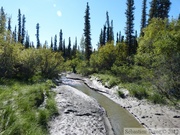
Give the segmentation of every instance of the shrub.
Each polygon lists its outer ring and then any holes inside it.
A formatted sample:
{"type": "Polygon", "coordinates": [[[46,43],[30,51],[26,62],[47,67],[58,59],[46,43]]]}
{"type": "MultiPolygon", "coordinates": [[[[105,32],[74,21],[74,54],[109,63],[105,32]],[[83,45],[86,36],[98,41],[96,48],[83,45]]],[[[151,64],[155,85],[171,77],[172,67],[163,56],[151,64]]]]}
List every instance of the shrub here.
{"type": "Polygon", "coordinates": [[[156,93],[152,94],[149,98],[149,100],[155,104],[166,104],[167,103],[165,98],[161,95],[159,93],[156,93]]]}
{"type": "Polygon", "coordinates": [[[149,97],[149,93],[147,92],[147,88],[144,86],[139,84],[131,83],[126,85],[127,89],[131,90],[130,91],[130,94],[135,97],[139,99],[140,100],[144,98],[148,98],[149,97]]]}

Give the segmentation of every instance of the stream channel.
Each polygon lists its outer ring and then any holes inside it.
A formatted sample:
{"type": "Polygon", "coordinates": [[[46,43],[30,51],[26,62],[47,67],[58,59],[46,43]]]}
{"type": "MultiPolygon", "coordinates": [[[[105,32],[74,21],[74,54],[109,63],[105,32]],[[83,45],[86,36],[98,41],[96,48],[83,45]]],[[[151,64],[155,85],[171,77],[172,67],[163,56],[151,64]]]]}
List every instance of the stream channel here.
{"type": "Polygon", "coordinates": [[[62,79],[62,83],[68,85],[69,85],[81,91],[91,97],[92,97],[98,101],[98,102],[106,111],[111,124],[114,131],[115,135],[123,135],[124,133],[124,128],[144,128],[129,112],[113,101],[105,96],[91,89],[85,85],[82,81],[78,80],[68,79],[64,77],[62,79]]]}

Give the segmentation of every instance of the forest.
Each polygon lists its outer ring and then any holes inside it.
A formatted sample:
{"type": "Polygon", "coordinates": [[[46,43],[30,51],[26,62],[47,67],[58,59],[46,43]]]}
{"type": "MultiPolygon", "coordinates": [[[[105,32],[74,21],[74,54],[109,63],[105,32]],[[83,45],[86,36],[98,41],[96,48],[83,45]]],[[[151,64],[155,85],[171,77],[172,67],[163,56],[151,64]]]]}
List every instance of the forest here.
{"type": "MultiPolygon", "coordinates": [[[[32,130],[37,126],[35,125],[26,124],[38,117],[37,125],[48,121],[51,116],[58,114],[53,99],[54,94],[47,90],[54,85],[52,80],[57,77],[59,73],[68,71],[84,75],[84,76],[95,75],[108,87],[112,87],[116,85],[129,89],[131,95],[141,100],[145,98],[154,103],[161,104],[178,105],[180,97],[180,17],[169,19],[168,15],[171,3],[169,0],[164,1],[158,0],[151,0],[149,13],[147,13],[147,1],[143,0],[142,7],[142,17],[140,27],[141,31],[139,37],[134,28],[134,0],[127,0],[127,8],[125,12],[126,20],[125,35],[121,35],[121,32],[114,34],[113,27],[113,21],[109,20],[108,12],[106,12],[106,22],[100,32],[98,46],[97,50],[93,50],[91,42],[90,13],[89,2],[86,6],[84,20],[84,33],[78,46],[77,42],[77,38],[72,46],[70,37],[66,48],[62,29],[60,29],[59,37],[55,34],[54,41],[52,37],[50,46],[40,43],[39,34],[40,23],[37,23],[36,28],[37,32],[36,34],[37,42],[36,46],[29,40],[29,36],[25,29],[26,17],[22,15],[20,8],[18,11],[18,25],[12,31],[11,24],[11,18],[7,17],[3,7],[1,7],[0,16],[0,103],[0,115],[3,119],[0,120],[0,133],[5,133],[17,132],[17,134],[23,134],[25,129],[22,124],[17,126],[11,127],[13,122],[20,120],[12,116],[18,115],[12,111],[20,106],[19,112],[23,117],[24,124],[32,130]],[[25,93],[29,93],[31,100],[36,100],[28,106],[20,102],[19,98],[23,97],[25,93]],[[48,103],[44,110],[38,110],[39,105],[44,97],[44,93],[49,99],[48,103]],[[6,99],[14,96],[14,99],[8,101],[10,105],[3,108],[6,99]],[[23,112],[34,108],[30,112],[32,117],[27,120],[27,115],[23,112]],[[19,104],[13,108],[14,103],[19,104]],[[50,106],[54,109],[49,110],[50,106]],[[57,38],[59,38],[59,43],[57,42],[57,38]],[[34,90],[35,87],[41,87],[34,90]],[[26,88],[28,91],[23,92],[26,88]],[[20,91],[18,95],[16,91],[20,91]],[[38,113],[38,116],[34,115],[38,113]]],[[[43,129],[46,124],[42,128],[37,130],[38,134],[43,134],[47,132],[43,129]]],[[[118,95],[121,96],[121,91],[118,95]]]]}

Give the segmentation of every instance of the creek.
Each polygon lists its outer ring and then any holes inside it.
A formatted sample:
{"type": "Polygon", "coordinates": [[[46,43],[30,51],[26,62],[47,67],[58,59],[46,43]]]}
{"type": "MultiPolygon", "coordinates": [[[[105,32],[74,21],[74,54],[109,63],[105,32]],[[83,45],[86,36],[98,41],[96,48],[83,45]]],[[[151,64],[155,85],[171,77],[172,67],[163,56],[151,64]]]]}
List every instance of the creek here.
{"type": "Polygon", "coordinates": [[[65,84],[69,85],[81,91],[91,97],[92,97],[97,100],[100,105],[106,110],[107,114],[108,117],[114,131],[115,135],[123,135],[124,133],[124,128],[144,128],[129,112],[113,101],[102,94],[99,93],[91,89],[85,85],[82,81],[78,80],[68,79],[64,77],[62,79],[62,83],[65,84]]]}

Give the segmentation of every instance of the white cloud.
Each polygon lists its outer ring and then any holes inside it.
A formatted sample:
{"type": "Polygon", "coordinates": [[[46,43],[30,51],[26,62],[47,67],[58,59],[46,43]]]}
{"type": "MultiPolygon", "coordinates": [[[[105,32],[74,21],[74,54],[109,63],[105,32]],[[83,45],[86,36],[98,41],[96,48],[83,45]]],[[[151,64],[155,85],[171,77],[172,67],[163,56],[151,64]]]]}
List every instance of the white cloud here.
{"type": "Polygon", "coordinates": [[[60,18],[62,16],[62,12],[59,10],[58,9],[57,14],[60,18]]]}

